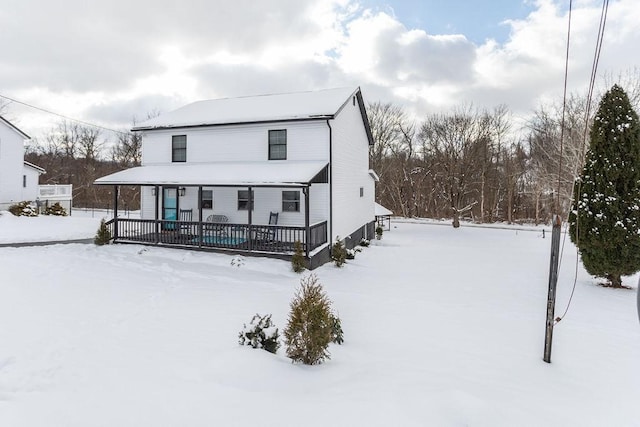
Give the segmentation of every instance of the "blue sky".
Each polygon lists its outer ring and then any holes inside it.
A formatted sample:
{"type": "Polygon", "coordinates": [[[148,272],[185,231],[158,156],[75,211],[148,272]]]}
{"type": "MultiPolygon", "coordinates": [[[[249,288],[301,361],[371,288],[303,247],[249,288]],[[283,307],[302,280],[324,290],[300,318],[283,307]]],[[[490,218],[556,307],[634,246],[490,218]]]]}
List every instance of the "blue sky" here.
{"type": "Polygon", "coordinates": [[[487,1],[475,0],[395,0],[391,1],[381,0],[365,0],[362,5],[384,11],[392,11],[396,17],[409,28],[420,28],[431,34],[462,34],[476,44],[481,44],[488,38],[492,38],[499,42],[505,42],[509,35],[510,27],[501,23],[508,19],[524,19],[534,8],[532,1],[514,0],[491,0],[487,1]]]}

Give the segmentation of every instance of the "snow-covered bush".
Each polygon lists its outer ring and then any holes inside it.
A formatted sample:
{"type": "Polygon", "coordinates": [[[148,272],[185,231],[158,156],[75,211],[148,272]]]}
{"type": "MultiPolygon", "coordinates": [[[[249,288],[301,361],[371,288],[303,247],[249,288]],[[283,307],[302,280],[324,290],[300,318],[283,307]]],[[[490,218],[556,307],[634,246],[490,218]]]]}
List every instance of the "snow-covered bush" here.
{"type": "Polygon", "coordinates": [[[351,260],[355,259],[357,253],[360,252],[361,252],[362,249],[357,247],[353,249],[346,249],[346,258],[347,260],[351,260]]]}
{"type": "Polygon", "coordinates": [[[359,243],[359,246],[365,247],[369,247],[370,245],[370,241],[366,239],[363,238],[359,243]]]}
{"type": "Polygon", "coordinates": [[[294,253],[292,257],[292,268],[294,272],[299,273],[305,270],[306,266],[306,262],[301,242],[296,240],[294,244],[294,253]]]}
{"type": "Polygon", "coordinates": [[[342,267],[345,263],[347,255],[346,249],[343,242],[340,239],[338,235],[336,238],[336,242],[333,244],[331,252],[331,257],[337,267],[342,267]]]}
{"type": "Polygon", "coordinates": [[[274,325],[271,320],[271,314],[263,316],[256,314],[252,319],[248,326],[245,324],[242,331],[239,334],[239,344],[250,346],[253,348],[260,348],[275,354],[280,346],[278,329],[274,325]]]}
{"type": "Polygon", "coordinates": [[[37,208],[33,206],[30,201],[23,201],[12,205],[9,208],[9,212],[16,216],[24,216],[33,217],[38,216],[37,208]]]}
{"type": "Polygon", "coordinates": [[[330,358],[328,347],[333,338],[334,323],[331,308],[331,303],[318,280],[317,276],[313,274],[301,279],[301,285],[290,305],[291,309],[287,326],[284,332],[287,356],[294,362],[301,362],[308,365],[320,364],[326,359],[330,358]]]}
{"type": "Polygon", "coordinates": [[[68,215],[64,207],[61,206],[60,203],[56,202],[56,203],[46,208],[45,212],[44,210],[44,215],[62,216],[66,216],[68,215]]]}
{"type": "Polygon", "coordinates": [[[94,243],[97,245],[104,245],[109,244],[111,238],[111,234],[103,218],[102,219],[96,234],[94,238],[94,243]]]}

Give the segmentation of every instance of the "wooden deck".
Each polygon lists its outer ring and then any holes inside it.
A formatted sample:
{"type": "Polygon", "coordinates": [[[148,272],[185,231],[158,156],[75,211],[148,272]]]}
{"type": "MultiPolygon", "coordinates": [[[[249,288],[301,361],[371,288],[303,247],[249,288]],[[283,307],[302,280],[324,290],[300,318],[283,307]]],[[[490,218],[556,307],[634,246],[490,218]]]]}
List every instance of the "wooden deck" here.
{"type": "Polygon", "coordinates": [[[125,242],[152,245],[172,246],[184,248],[226,250],[280,254],[286,254],[293,253],[295,241],[299,241],[307,254],[327,242],[327,221],[321,222],[310,226],[308,231],[305,227],[298,227],[275,225],[257,225],[218,223],[134,219],[118,218],[117,225],[113,219],[106,223],[108,227],[114,242],[125,242]]]}

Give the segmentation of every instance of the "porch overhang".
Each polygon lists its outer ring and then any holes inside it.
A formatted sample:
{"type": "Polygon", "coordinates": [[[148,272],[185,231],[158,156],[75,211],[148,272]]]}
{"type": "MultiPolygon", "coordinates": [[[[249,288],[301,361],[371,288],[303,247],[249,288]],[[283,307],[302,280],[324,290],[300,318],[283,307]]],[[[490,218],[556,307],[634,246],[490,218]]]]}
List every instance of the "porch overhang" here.
{"type": "Polygon", "coordinates": [[[325,182],[327,162],[323,161],[288,161],[225,162],[201,163],[177,163],[158,165],[148,165],[131,168],[102,177],[93,182],[97,185],[176,186],[182,186],[269,187],[294,187],[307,186],[313,183],[325,182]]]}

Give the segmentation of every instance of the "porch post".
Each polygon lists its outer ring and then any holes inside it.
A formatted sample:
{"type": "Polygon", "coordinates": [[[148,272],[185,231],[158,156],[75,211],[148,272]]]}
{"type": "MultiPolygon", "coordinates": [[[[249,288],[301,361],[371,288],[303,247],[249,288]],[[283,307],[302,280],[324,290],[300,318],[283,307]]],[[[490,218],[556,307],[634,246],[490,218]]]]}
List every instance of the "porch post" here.
{"type": "Polygon", "coordinates": [[[253,205],[252,188],[251,186],[248,186],[248,230],[247,228],[248,234],[248,248],[251,252],[252,248],[252,209],[253,205]]]}
{"type": "Polygon", "coordinates": [[[310,251],[309,249],[311,244],[310,221],[310,203],[309,196],[310,190],[309,192],[310,187],[308,185],[302,189],[305,199],[305,254],[308,260],[310,251]]]}
{"type": "Polygon", "coordinates": [[[202,197],[203,187],[199,185],[198,190],[198,215],[199,219],[198,232],[198,247],[202,247],[203,235],[203,226],[202,209],[203,211],[202,204],[202,197]]]}
{"type": "Polygon", "coordinates": [[[155,204],[155,218],[154,227],[155,239],[155,243],[158,244],[160,240],[160,235],[159,230],[160,226],[159,221],[159,200],[160,188],[157,184],[154,187],[155,198],[154,196],[155,204]]]}
{"type": "Polygon", "coordinates": [[[118,236],[118,193],[119,187],[116,185],[114,185],[114,232],[113,241],[117,240],[118,236]]]}

